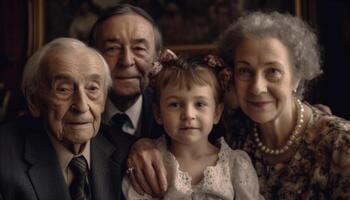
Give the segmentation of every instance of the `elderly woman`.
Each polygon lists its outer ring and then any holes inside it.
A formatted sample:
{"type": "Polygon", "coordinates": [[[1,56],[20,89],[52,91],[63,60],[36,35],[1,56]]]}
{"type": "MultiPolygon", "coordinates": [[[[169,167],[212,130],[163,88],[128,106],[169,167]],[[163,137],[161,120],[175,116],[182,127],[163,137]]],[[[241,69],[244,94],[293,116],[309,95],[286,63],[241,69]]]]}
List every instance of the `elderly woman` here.
{"type": "MultiPolygon", "coordinates": [[[[259,178],[260,190],[266,199],[350,199],[350,123],[343,119],[320,111],[302,100],[307,84],[321,73],[319,51],[316,36],[304,22],[298,18],[274,12],[269,14],[257,12],[242,17],[228,28],[219,41],[219,54],[233,70],[233,86],[240,109],[230,112],[224,117],[228,130],[226,139],[233,149],[242,149],[249,153],[259,178]]],[[[159,155],[153,144],[141,138],[134,146],[128,160],[128,166],[135,171],[131,175],[135,189],[156,195],[160,188],[166,191],[166,182],[162,179],[165,169],[159,155]]]]}
{"type": "Polygon", "coordinates": [[[229,114],[225,119],[227,123],[229,132],[226,138],[233,148],[239,148],[249,153],[257,172],[262,193],[266,199],[350,199],[350,122],[342,119],[319,111],[302,100],[307,84],[321,73],[319,53],[316,36],[304,22],[298,18],[274,12],[269,14],[257,12],[240,18],[236,23],[232,24],[222,36],[219,42],[219,52],[228,65],[233,68],[233,84],[240,110],[229,114]],[[242,117],[249,117],[246,123],[242,123],[242,117]]]}

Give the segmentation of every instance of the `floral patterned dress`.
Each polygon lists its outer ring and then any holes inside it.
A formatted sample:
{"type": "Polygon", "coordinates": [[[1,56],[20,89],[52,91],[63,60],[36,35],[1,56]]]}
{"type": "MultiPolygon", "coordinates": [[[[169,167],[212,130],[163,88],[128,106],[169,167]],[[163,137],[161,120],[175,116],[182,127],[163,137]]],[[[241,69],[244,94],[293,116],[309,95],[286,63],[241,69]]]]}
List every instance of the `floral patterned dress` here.
{"type": "Polygon", "coordinates": [[[292,158],[288,162],[271,165],[267,163],[264,157],[258,149],[252,133],[247,135],[246,132],[251,133],[251,122],[244,116],[241,111],[232,111],[228,113],[226,120],[229,130],[226,140],[233,149],[242,149],[248,153],[257,172],[259,179],[260,191],[266,199],[281,199],[285,200],[292,199],[350,199],[350,122],[335,116],[323,113],[309,105],[312,110],[312,116],[303,135],[296,140],[295,144],[296,152],[292,158]],[[246,118],[246,120],[241,119],[246,118]]]}

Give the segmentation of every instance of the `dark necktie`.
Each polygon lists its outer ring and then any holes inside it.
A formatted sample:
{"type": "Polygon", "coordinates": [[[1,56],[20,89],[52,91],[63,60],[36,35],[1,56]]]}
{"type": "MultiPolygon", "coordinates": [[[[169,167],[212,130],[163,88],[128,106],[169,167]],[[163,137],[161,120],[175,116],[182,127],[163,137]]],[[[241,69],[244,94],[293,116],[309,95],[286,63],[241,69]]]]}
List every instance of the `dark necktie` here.
{"type": "Polygon", "coordinates": [[[71,169],[74,174],[74,178],[69,188],[71,197],[72,200],[86,200],[90,199],[90,188],[88,178],[88,165],[86,159],[82,156],[78,156],[80,157],[74,157],[69,164],[69,168],[71,169]]]}
{"type": "Polygon", "coordinates": [[[115,114],[112,118],[112,125],[114,129],[115,127],[115,129],[120,131],[121,132],[125,133],[122,128],[125,123],[129,120],[129,118],[126,114],[122,113],[117,113],[119,114],[115,114]]]}

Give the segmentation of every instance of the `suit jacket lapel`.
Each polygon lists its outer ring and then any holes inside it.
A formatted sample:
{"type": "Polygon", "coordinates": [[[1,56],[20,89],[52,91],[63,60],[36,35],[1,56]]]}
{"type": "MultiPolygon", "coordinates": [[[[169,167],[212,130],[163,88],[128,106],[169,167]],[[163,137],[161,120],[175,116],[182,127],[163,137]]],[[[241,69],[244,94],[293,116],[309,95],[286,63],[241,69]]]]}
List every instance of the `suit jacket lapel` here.
{"type": "Polygon", "coordinates": [[[120,198],[121,194],[121,182],[122,178],[121,171],[121,164],[116,162],[118,160],[113,159],[114,155],[116,149],[112,146],[102,134],[98,134],[96,138],[91,141],[91,172],[92,182],[92,195],[93,199],[97,200],[101,199],[106,200],[112,199],[115,200],[120,198]]]}
{"type": "Polygon", "coordinates": [[[141,116],[142,124],[141,137],[147,137],[156,138],[160,136],[163,132],[163,128],[156,123],[153,116],[153,107],[152,109],[153,97],[151,91],[148,90],[147,89],[143,95],[142,110],[141,116]]]}
{"type": "Polygon", "coordinates": [[[28,175],[33,185],[33,187],[39,199],[61,200],[70,199],[68,189],[58,162],[56,154],[47,135],[41,125],[38,122],[36,127],[41,127],[39,128],[31,128],[28,130],[22,130],[28,132],[26,137],[25,144],[25,150],[24,154],[25,158],[31,165],[28,170],[28,175]]]}
{"type": "Polygon", "coordinates": [[[142,125],[141,136],[149,136],[150,131],[151,131],[153,115],[152,106],[152,97],[149,91],[147,89],[143,95],[141,118],[142,125]]]}

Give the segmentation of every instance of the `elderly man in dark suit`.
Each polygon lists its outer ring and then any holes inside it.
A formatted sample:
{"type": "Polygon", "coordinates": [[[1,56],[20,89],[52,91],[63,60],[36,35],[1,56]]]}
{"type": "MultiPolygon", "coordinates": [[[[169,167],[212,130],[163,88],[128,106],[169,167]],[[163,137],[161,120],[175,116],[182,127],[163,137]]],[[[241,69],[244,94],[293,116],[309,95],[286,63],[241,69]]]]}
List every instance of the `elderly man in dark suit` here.
{"type": "MultiPolygon", "coordinates": [[[[152,93],[148,90],[149,79],[149,75],[157,61],[161,59],[162,38],[159,30],[156,24],[149,14],[142,9],[128,4],[120,4],[103,12],[93,27],[90,33],[90,45],[98,50],[106,60],[111,71],[112,83],[112,87],[108,95],[105,111],[101,121],[114,129],[110,134],[106,134],[107,138],[113,143],[118,142],[121,137],[129,136],[138,137],[157,137],[162,133],[160,128],[155,122],[153,118],[152,105],[152,93]]],[[[152,193],[147,184],[143,184],[143,190],[152,193]]],[[[173,52],[167,51],[163,57],[174,56],[173,52]]],[[[166,182],[166,176],[159,177],[161,182],[166,182]]],[[[146,142],[143,148],[149,148],[146,144],[153,145],[153,143],[146,142]]],[[[132,172],[132,165],[129,165],[129,172],[132,172]]],[[[163,166],[154,166],[157,168],[163,168],[163,166]]],[[[141,170],[135,173],[142,174],[141,170]]],[[[146,183],[143,181],[137,181],[140,183],[146,183]]],[[[159,194],[160,187],[157,192],[159,194]]]]}
{"type": "MultiPolygon", "coordinates": [[[[148,90],[149,74],[152,71],[154,62],[158,61],[162,45],[162,40],[160,32],[157,26],[151,17],[143,9],[127,4],[120,4],[116,6],[104,11],[91,30],[90,45],[97,49],[106,60],[111,71],[112,83],[112,87],[109,93],[106,104],[106,108],[102,118],[103,122],[111,126],[122,123],[122,132],[131,135],[138,137],[143,136],[155,136],[155,131],[151,131],[156,123],[153,122],[152,109],[152,96],[148,90]],[[123,122],[117,122],[123,116],[123,122]]],[[[116,137],[122,133],[115,133],[116,137]]]]}
{"type": "Polygon", "coordinates": [[[105,127],[100,127],[101,115],[104,109],[108,88],[111,83],[109,69],[104,59],[97,51],[74,39],[66,38],[59,38],[49,43],[35,53],[30,59],[25,67],[23,76],[22,89],[32,117],[23,118],[12,124],[5,125],[0,128],[0,199],[6,200],[11,199],[31,200],[40,199],[50,200],[81,199],[113,200],[121,198],[121,179],[125,170],[123,162],[127,154],[128,147],[133,141],[129,138],[120,137],[117,144],[111,145],[109,141],[97,132],[109,131],[105,127]]]}

